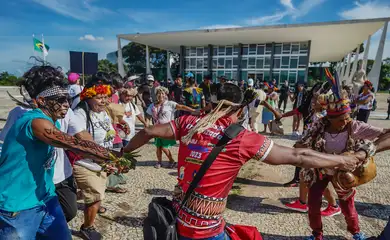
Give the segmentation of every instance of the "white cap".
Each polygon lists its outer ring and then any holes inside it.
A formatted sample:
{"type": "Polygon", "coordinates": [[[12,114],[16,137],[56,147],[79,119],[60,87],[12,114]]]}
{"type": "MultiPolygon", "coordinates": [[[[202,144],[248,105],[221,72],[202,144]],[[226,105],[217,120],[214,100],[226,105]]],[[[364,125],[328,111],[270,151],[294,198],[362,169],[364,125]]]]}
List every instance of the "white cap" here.
{"type": "Polygon", "coordinates": [[[148,81],[154,81],[154,79],[153,75],[148,75],[147,78],[148,81]]]}
{"type": "Polygon", "coordinates": [[[251,78],[249,78],[248,81],[248,86],[251,86],[251,88],[254,84],[254,80],[251,78]]]}

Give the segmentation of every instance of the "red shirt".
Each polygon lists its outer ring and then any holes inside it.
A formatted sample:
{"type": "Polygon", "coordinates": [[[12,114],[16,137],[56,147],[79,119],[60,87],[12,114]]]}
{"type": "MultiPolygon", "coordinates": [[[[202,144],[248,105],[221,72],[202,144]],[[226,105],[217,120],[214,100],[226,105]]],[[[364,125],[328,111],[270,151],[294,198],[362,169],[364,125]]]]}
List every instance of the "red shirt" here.
{"type": "MultiPolygon", "coordinates": [[[[224,230],[225,224],[222,214],[226,206],[227,197],[235,179],[241,167],[250,159],[256,159],[261,161],[265,159],[273,146],[272,140],[251,131],[243,130],[236,138],[232,140],[220,154],[208,170],[196,189],[183,208],[178,214],[178,231],[179,235],[189,238],[196,239],[200,239],[212,237],[220,233],[224,230]]],[[[189,146],[180,141],[178,160],[178,184],[175,189],[173,201],[176,211],[178,211],[182,200],[194,176],[212,149],[222,136],[223,132],[232,122],[231,117],[222,117],[212,127],[199,134],[194,135],[189,146]]],[[[187,115],[176,119],[171,122],[171,126],[174,131],[177,140],[181,140],[196,123],[201,118],[195,116],[187,115]]]]}

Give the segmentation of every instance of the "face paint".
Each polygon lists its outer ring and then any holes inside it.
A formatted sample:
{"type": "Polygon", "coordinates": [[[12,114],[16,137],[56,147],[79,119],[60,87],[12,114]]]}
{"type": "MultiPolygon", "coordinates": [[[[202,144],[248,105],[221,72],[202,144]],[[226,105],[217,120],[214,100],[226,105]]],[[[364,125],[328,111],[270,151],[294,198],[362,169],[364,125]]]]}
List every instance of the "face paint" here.
{"type": "Polygon", "coordinates": [[[60,96],[56,96],[44,98],[44,104],[43,108],[47,109],[52,116],[56,119],[63,119],[67,113],[68,110],[70,106],[69,103],[69,96],[66,96],[62,95],[60,96]]]}

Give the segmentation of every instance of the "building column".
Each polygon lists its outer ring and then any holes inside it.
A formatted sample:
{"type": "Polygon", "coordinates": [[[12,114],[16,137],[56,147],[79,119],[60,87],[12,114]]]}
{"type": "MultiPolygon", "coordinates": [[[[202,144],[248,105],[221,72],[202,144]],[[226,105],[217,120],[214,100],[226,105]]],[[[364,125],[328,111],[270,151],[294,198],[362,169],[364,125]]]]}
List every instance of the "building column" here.
{"type": "Polygon", "coordinates": [[[368,73],[368,78],[372,83],[375,90],[376,91],[378,90],[380,73],[381,72],[383,53],[386,39],[388,24],[388,22],[387,21],[384,25],[383,31],[381,37],[379,44],[378,49],[375,60],[374,64],[369,74],[368,73]]]}
{"type": "Polygon", "coordinates": [[[346,80],[346,84],[350,84],[352,83],[352,79],[354,75],[357,70],[357,67],[359,59],[360,44],[359,43],[355,52],[355,57],[351,71],[351,72],[348,76],[346,80]]]}
{"type": "MultiPolygon", "coordinates": [[[[308,81],[309,66],[310,62],[311,45],[311,40],[309,40],[308,43],[307,59],[306,68],[305,75],[305,79],[304,80],[306,84],[308,81]]],[[[322,64],[321,65],[322,67],[322,64]]]]}
{"type": "Polygon", "coordinates": [[[123,78],[126,74],[124,70],[123,59],[121,44],[121,40],[120,37],[117,37],[118,53],[117,52],[118,58],[117,57],[118,68],[118,72],[123,78]]]}
{"type": "MultiPolygon", "coordinates": [[[[166,68],[167,72],[167,76],[166,83],[168,83],[168,79],[174,80],[172,79],[171,70],[171,66],[170,59],[171,61],[170,55],[171,57],[170,52],[171,51],[167,50],[167,70],[166,68]]],[[[167,85],[168,87],[168,84],[167,85]]]]}
{"type": "Polygon", "coordinates": [[[184,78],[185,62],[185,46],[180,46],[180,54],[179,58],[180,64],[180,75],[184,78]]]}
{"type": "Polygon", "coordinates": [[[270,66],[270,70],[269,77],[270,77],[269,81],[272,82],[273,80],[273,76],[274,60],[275,46],[275,42],[272,42],[271,53],[270,66]]]}
{"type": "Polygon", "coordinates": [[[371,39],[371,35],[369,35],[364,51],[363,61],[362,64],[361,69],[365,69],[363,70],[366,71],[368,58],[369,51],[370,47],[371,39]]]}
{"type": "Polygon", "coordinates": [[[346,65],[344,73],[341,79],[341,81],[347,80],[349,76],[350,72],[351,61],[352,57],[352,53],[350,53],[349,52],[348,57],[347,65],[346,65]]]}
{"type": "Polygon", "coordinates": [[[208,73],[211,77],[213,72],[212,69],[213,53],[213,45],[209,44],[208,47],[207,51],[208,51],[207,65],[208,71],[208,73]]]}
{"type": "Polygon", "coordinates": [[[150,64],[149,49],[148,45],[146,45],[146,60],[145,58],[146,64],[146,72],[147,76],[149,74],[151,74],[150,64]]]}
{"type": "MultiPolygon", "coordinates": [[[[241,66],[242,58],[243,44],[239,43],[238,46],[239,49],[238,53],[238,57],[237,74],[237,80],[239,83],[242,79],[241,78],[242,69],[241,66]]],[[[233,44],[233,48],[234,50],[234,46],[233,44]]]]}

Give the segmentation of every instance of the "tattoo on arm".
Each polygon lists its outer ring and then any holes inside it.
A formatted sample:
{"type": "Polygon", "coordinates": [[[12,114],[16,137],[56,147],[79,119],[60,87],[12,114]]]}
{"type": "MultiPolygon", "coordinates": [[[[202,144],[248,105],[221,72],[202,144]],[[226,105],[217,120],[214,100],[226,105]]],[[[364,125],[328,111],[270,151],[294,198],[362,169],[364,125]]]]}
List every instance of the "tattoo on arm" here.
{"type": "Polygon", "coordinates": [[[86,157],[90,157],[96,160],[100,161],[110,159],[110,151],[107,149],[91,141],[83,140],[69,135],[61,131],[54,127],[52,128],[45,128],[43,133],[44,137],[51,142],[53,146],[68,149],[80,154],[86,157]]]}

